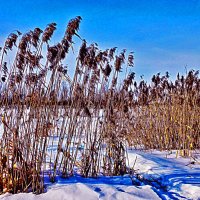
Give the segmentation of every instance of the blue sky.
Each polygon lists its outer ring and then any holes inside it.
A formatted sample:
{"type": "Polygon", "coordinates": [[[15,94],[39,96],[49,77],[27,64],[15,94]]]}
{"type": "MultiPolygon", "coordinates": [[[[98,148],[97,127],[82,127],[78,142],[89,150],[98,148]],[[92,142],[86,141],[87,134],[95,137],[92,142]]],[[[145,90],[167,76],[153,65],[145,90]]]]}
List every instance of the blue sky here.
{"type": "Polygon", "coordinates": [[[129,51],[135,51],[135,70],[138,75],[144,74],[146,80],[155,73],[169,71],[173,78],[178,71],[184,74],[186,65],[188,69],[200,69],[200,0],[194,0],[125,0],[108,1],[92,0],[79,1],[59,0],[10,0],[8,1],[0,0],[0,43],[1,45],[8,34],[14,30],[18,29],[23,33],[37,27],[44,29],[46,25],[51,22],[56,22],[58,28],[52,40],[52,44],[57,42],[61,39],[66,27],[68,21],[79,14],[83,19],[80,28],[80,35],[88,41],[88,43],[97,42],[101,48],[105,49],[111,47],[117,46],[119,50],[125,48],[129,51]]]}

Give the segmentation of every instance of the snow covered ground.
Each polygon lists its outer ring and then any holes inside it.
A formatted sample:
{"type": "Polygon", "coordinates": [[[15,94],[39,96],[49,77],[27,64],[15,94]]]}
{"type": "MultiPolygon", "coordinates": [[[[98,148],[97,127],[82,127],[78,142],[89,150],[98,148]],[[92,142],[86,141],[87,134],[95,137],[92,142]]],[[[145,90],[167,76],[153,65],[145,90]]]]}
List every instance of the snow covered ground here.
{"type": "Polygon", "coordinates": [[[176,153],[174,152],[168,153],[170,152],[163,152],[155,151],[151,152],[137,151],[132,151],[129,153],[130,159],[130,166],[134,161],[132,158],[137,155],[137,159],[136,163],[135,168],[144,178],[146,184],[150,184],[153,188],[154,191],[158,194],[161,199],[193,199],[200,200],[200,154],[198,151],[193,155],[194,159],[190,158],[186,158],[180,157],[176,158],[176,153]]]}
{"type": "Polygon", "coordinates": [[[107,199],[112,200],[116,199],[119,200],[156,199],[185,199],[200,200],[200,155],[198,151],[194,156],[195,159],[187,158],[176,158],[175,152],[169,153],[170,152],[149,151],[129,150],[129,164],[131,168],[134,164],[134,168],[139,176],[140,181],[136,185],[132,185],[132,181],[128,175],[121,177],[100,177],[96,179],[92,178],[85,179],[77,175],[68,179],[58,178],[55,184],[51,184],[47,178],[45,181],[47,189],[47,192],[39,195],[35,195],[31,193],[12,195],[8,193],[0,196],[0,199],[13,200],[41,199],[42,200],[46,199],[51,200],[59,199],[74,200],[93,200],[100,199],[105,200],[107,199]]]}

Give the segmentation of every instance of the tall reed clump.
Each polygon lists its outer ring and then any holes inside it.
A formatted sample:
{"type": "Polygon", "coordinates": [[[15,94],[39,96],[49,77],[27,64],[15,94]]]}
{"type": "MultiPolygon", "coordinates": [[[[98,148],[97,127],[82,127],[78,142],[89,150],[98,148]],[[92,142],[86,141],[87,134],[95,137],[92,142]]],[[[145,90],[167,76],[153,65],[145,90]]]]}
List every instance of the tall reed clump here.
{"type": "MultiPolygon", "coordinates": [[[[50,40],[56,28],[56,23],[48,24],[44,31],[38,28],[23,35],[18,31],[9,35],[1,51],[0,69],[1,81],[1,115],[0,160],[0,193],[9,192],[15,193],[31,191],[37,194],[43,192],[44,186],[44,176],[49,176],[51,181],[54,182],[57,175],[65,177],[71,176],[75,173],[79,173],[85,177],[96,177],[102,173],[108,175],[117,175],[126,173],[126,143],[124,131],[125,127],[123,122],[118,121],[124,114],[119,114],[115,108],[116,101],[117,83],[120,70],[125,60],[125,50],[119,55],[114,56],[116,48],[103,51],[99,49],[96,44],[87,45],[86,41],[81,38],[77,32],[82,18],[78,16],[70,21],[67,26],[64,36],[60,42],[52,46],[50,44],[50,40]],[[70,78],[67,73],[67,67],[64,66],[64,61],[73,44],[73,36],[77,36],[82,42],[77,59],[77,63],[75,69],[74,77],[70,78]],[[16,54],[13,62],[8,64],[8,60],[11,52],[16,54]]],[[[124,100],[124,95],[122,91],[119,106],[123,112],[124,100]]],[[[133,62],[133,58],[130,54],[129,62],[133,62]]]]}
{"type": "Polygon", "coordinates": [[[77,173],[85,177],[96,177],[103,174],[109,176],[126,174],[128,172],[127,163],[128,158],[127,151],[127,146],[141,147],[145,149],[153,149],[168,150],[177,149],[184,155],[188,155],[192,151],[199,148],[200,112],[200,82],[198,72],[191,71],[185,76],[178,76],[174,83],[170,81],[168,73],[161,77],[159,73],[153,77],[150,86],[142,79],[138,84],[135,80],[135,73],[131,70],[134,65],[134,57],[132,51],[127,57],[125,49],[116,55],[116,47],[105,50],[100,50],[97,44],[89,44],[78,35],[79,26],[82,18],[79,16],[68,23],[64,36],[57,44],[51,45],[50,41],[56,29],[56,23],[51,23],[43,30],[36,28],[23,35],[18,31],[9,35],[1,51],[0,69],[1,99],[0,103],[1,117],[0,144],[0,193],[10,192],[14,193],[31,191],[38,194],[44,191],[44,177],[48,176],[52,182],[56,181],[56,176],[69,177],[77,173]],[[65,64],[68,53],[73,47],[73,37],[78,37],[82,43],[76,60],[75,72],[73,77],[69,77],[67,68],[65,64]],[[121,70],[125,66],[125,77],[123,81],[119,79],[121,70]],[[9,61],[11,54],[15,54],[13,61],[9,61]]]}

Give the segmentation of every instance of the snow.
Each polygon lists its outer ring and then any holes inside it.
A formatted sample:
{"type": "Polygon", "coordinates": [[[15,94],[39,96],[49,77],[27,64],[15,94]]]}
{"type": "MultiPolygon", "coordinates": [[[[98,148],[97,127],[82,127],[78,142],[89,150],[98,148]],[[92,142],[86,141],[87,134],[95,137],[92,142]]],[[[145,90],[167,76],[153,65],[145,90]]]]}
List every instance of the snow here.
{"type": "MultiPolygon", "coordinates": [[[[195,157],[198,159],[186,158],[180,157],[176,158],[176,152],[172,151],[171,153],[163,151],[164,152],[156,151],[138,151],[134,150],[129,152],[130,166],[134,164],[136,156],[137,156],[136,164],[134,169],[146,179],[151,181],[156,180],[150,185],[154,185],[154,189],[161,199],[187,199],[200,200],[200,159],[199,152],[197,152],[191,157],[195,157]]],[[[145,182],[148,183],[148,181],[145,182]]]]}
{"type": "Polygon", "coordinates": [[[180,190],[181,188],[181,192],[182,196],[183,196],[189,199],[190,198],[192,197],[194,199],[200,199],[200,187],[198,186],[191,185],[187,184],[182,184],[180,190]]]}
{"type": "Polygon", "coordinates": [[[170,152],[129,150],[128,152],[130,168],[134,165],[134,171],[142,177],[144,181],[140,181],[140,186],[133,185],[129,175],[112,177],[108,177],[102,176],[98,178],[89,178],[85,179],[78,175],[65,179],[58,177],[55,184],[50,183],[47,177],[45,178],[45,182],[47,189],[46,193],[38,195],[31,193],[23,193],[12,195],[7,193],[0,196],[0,199],[24,200],[31,199],[37,199],[42,200],[46,199],[51,200],[57,199],[59,200],[63,199],[72,200],[94,200],[98,199],[105,200],[129,200],[146,199],[150,200],[165,199],[165,200],[172,199],[184,199],[200,200],[200,159],[199,152],[192,156],[196,158],[196,159],[186,158],[180,157],[176,158],[176,154],[175,151],[170,152]]]}
{"type": "Polygon", "coordinates": [[[76,200],[81,200],[85,199],[92,200],[98,199],[98,194],[85,185],[80,183],[77,183],[72,185],[60,186],[61,187],[56,186],[52,187],[47,193],[44,193],[39,195],[35,195],[31,193],[25,194],[22,193],[14,195],[11,195],[7,194],[2,196],[5,196],[0,199],[10,199],[28,200],[26,199],[32,200],[36,199],[40,200],[45,199],[53,200],[57,199],[76,200]]]}
{"type": "Polygon", "coordinates": [[[95,200],[99,199],[106,200],[142,200],[159,199],[159,198],[152,190],[150,186],[134,187],[136,186],[116,186],[100,184],[92,185],[90,184],[77,183],[73,184],[68,184],[64,186],[58,185],[56,185],[52,187],[45,193],[39,195],[35,195],[31,193],[27,193],[25,194],[21,193],[14,195],[8,194],[8,193],[1,196],[0,199],[13,200],[36,200],[34,199],[41,200],[45,199],[52,200],[58,199],[67,200],[95,200]]]}

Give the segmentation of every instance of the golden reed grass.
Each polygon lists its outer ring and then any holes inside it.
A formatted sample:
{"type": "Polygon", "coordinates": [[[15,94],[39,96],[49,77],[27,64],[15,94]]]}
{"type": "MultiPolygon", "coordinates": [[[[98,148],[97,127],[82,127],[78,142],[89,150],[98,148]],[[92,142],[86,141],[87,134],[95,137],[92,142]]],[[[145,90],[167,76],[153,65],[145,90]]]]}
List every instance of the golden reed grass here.
{"type": "Polygon", "coordinates": [[[128,174],[127,159],[127,147],[132,146],[136,148],[149,149],[170,150],[175,149],[183,155],[190,155],[191,150],[200,149],[200,82],[198,71],[190,71],[184,76],[178,75],[174,82],[170,81],[168,72],[165,76],[157,74],[152,77],[152,81],[149,85],[143,79],[139,82],[135,82],[135,73],[131,72],[134,65],[134,57],[132,51],[127,57],[125,49],[116,55],[116,47],[105,50],[100,50],[97,44],[88,45],[77,33],[81,20],[79,16],[69,22],[62,40],[55,45],[51,46],[50,41],[56,29],[56,23],[48,24],[43,32],[39,27],[23,35],[18,31],[9,35],[1,49],[0,71],[1,81],[1,118],[0,159],[0,193],[9,192],[14,193],[31,191],[38,194],[44,191],[44,176],[49,175],[50,180],[54,183],[56,176],[68,177],[78,173],[85,177],[96,177],[101,174],[110,176],[128,174]],[[67,68],[64,64],[69,51],[73,49],[73,36],[78,37],[82,42],[76,62],[74,77],[69,77],[67,68]],[[124,82],[119,81],[120,72],[125,65],[126,71],[124,82]],[[13,61],[8,61],[12,54],[16,54],[13,61]]]}

